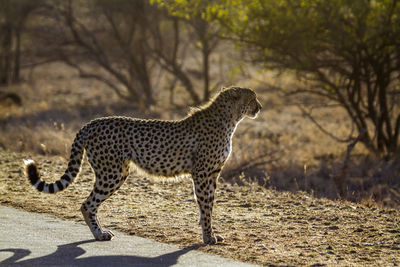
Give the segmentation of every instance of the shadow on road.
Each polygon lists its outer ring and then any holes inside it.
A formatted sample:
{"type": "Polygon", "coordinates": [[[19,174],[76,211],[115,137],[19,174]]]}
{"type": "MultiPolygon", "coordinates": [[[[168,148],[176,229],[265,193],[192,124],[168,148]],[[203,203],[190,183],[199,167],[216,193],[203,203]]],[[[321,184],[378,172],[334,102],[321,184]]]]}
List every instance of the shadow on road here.
{"type": "Polygon", "coordinates": [[[61,265],[76,266],[127,266],[125,265],[134,266],[170,266],[176,264],[180,256],[192,250],[195,250],[203,245],[196,244],[171,253],[164,254],[157,257],[151,257],[129,256],[122,255],[102,256],[93,256],[77,259],[81,255],[85,254],[85,250],[77,246],[82,244],[96,242],[96,240],[87,240],[83,241],[57,246],[59,247],[54,253],[44,256],[26,260],[18,261],[27,256],[32,252],[26,249],[17,249],[13,248],[0,250],[0,252],[11,252],[15,254],[0,263],[0,266],[10,265],[17,266],[57,266],[61,265]]]}

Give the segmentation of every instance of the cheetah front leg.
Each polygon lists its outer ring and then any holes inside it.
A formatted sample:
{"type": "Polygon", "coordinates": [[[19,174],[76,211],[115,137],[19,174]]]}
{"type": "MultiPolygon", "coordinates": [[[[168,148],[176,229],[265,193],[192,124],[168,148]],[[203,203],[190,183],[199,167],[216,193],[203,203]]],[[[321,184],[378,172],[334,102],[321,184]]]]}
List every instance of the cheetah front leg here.
{"type": "Polygon", "coordinates": [[[200,172],[193,176],[194,189],[195,195],[199,208],[200,215],[200,219],[199,223],[202,228],[202,236],[204,244],[214,244],[218,241],[222,241],[224,239],[220,236],[216,236],[213,234],[212,223],[212,212],[217,179],[219,175],[219,170],[207,175],[205,172],[200,172]]]}

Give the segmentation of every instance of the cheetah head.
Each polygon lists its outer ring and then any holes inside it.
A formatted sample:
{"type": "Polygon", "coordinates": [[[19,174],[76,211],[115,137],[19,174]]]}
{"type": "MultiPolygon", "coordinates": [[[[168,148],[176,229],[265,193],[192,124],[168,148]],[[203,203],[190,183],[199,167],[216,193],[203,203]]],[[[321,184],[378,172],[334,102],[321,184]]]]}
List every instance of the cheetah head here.
{"type": "Polygon", "coordinates": [[[240,118],[247,117],[252,118],[250,119],[255,119],[259,113],[262,107],[262,106],[257,98],[257,97],[256,93],[252,90],[247,88],[235,87],[231,87],[227,89],[224,89],[230,94],[232,98],[234,98],[236,104],[237,104],[239,115],[240,118]]]}

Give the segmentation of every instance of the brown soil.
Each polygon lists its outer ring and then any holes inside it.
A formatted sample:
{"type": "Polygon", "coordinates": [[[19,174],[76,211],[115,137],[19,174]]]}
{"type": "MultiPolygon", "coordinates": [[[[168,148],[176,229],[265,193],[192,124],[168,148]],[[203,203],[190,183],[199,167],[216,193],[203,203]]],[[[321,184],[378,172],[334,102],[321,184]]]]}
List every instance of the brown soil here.
{"type": "MultiPolygon", "coordinates": [[[[225,237],[224,242],[216,245],[200,247],[199,250],[246,262],[268,265],[326,265],[374,265],[387,266],[400,264],[400,210],[384,209],[346,202],[315,198],[304,193],[297,194],[268,190],[253,184],[242,186],[227,184],[220,179],[213,219],[216,232],[225,237]]],[[[198,223],[198,211],[193,199],[192,185],[189,179],[178,181],[150,179],[131,175],[123,187],[100,208],[100,219],[105,227],[131,234],[185,247],[201,242],[201,232],[198,223]]],[[[40,193],[31,188],[23,174],[23,159],[30,158],[28,154],[11,152],[0,149],[0,204],[40,213],[48,213],[64,219],[83,222],[79,209],[81,204],[90,193],[94,178],[90,168],[86,162],[80,176],[68,189],[55,195],[40,193]]],[[[42,175],[46,181],[56,181],[66,166],[65,160],[60,157],[47,157],[34,155],[34,159],[40,163],[42,175]]]]}

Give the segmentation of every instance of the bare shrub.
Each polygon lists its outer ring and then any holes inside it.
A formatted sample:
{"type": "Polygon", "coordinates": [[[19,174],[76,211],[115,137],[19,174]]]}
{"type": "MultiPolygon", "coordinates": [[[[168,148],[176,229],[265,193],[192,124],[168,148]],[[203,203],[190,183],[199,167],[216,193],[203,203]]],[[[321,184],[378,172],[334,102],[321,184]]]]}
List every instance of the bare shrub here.
{"type": "Polygon", "coordinates": [[[53,124],[55,125],[38,125],[34,127],[29,127],[25,125],[5,127],[2,131],[0,137],[0,146],[4,148],[10,149],[13,151],[22,152],[26,152],[28,151],[32,153],[44,155],[59,155],[66,159],[69,157],[71,146],[74,134],[71,130],[67,130],[61,125],[53,124]]]}

